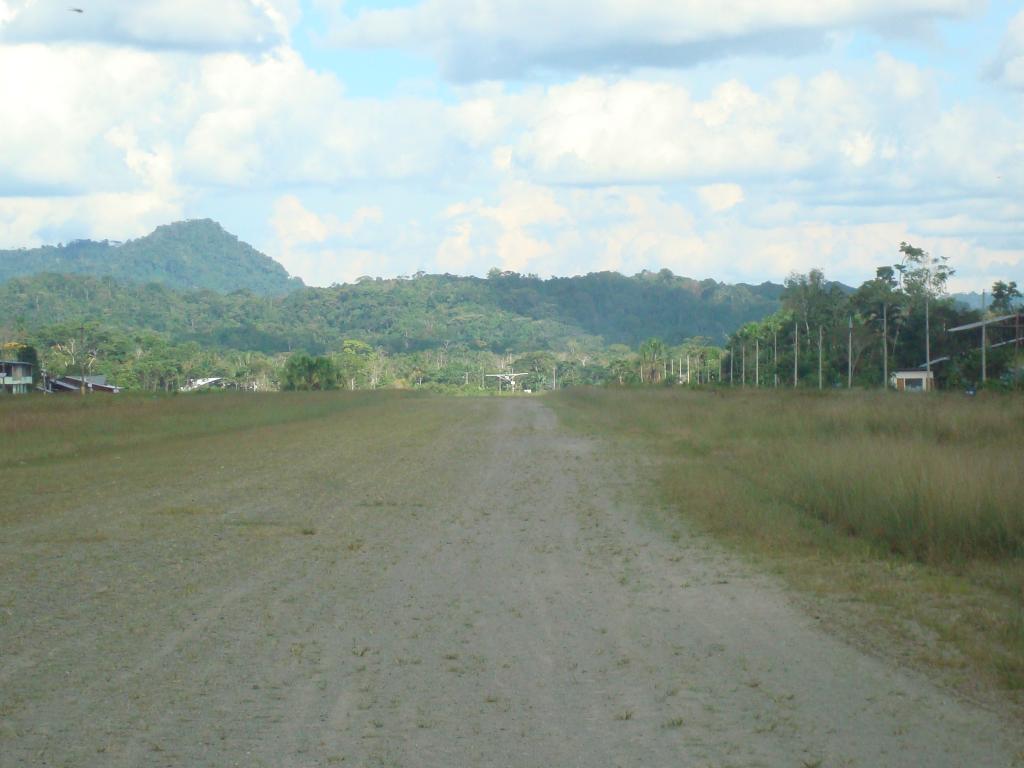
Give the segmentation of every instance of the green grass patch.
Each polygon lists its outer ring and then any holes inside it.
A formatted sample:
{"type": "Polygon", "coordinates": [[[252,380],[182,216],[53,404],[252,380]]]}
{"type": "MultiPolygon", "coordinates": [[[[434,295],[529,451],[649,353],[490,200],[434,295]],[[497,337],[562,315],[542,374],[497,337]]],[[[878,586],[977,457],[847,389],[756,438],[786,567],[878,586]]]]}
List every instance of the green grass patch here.
{"type": "Polygon", "coordinates": [[[114,395],[12,397],[0,399],[0,467],[137,449],[155,443],[185,439],[196,439],[235,431],[325,419],[371,404],[381,405],[393,400],[420,397],[408,392],[336,392],[254,393],[218,393],[204,396],[188,395],[149,395],[125,393],[114,395]]]}

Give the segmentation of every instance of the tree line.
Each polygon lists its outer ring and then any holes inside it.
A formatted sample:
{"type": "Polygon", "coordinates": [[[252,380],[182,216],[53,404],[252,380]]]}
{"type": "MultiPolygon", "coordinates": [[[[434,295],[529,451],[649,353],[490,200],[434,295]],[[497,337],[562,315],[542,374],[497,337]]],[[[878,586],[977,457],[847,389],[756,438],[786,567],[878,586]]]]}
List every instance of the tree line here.
{"type": "Polygon", "coordinates": [[[735,368],[738,359],[752,359],[757,371],[743,365],[744,379],[760,385],[887,387],[894,371],[902,369],[930,370],[939,384],[948,387],[972,386],[1009,387],[1019,384],[1016,356],[1018,345],[1010,342],[1021,334],[1012,323],[986,325],[987,337],[983,350],[980,329],[953,334],[950,329],[1019,311],[1020,292],[1015,282],[996,281],[985,310],[963,307],[947,295],[947,283],[954,272],[945,257],[934,257],[925,250],[904,242],[899,246],[899,258],[894,264],[877,267],[875,277],[851,291],[829,282],[821,269],[790,275],[785,281],[779,310],[755,322],[746,323],[730,335],[726,346],[735,368]]]}
{"type": "MultiPolygon", "coordinates": [[[[980,382],[982,353],[978,333],[950,334],[948,329],[981,319],[981,311],[960,306],[945,293],[951,266],[908,243],[902,243],[896,263],[879,267],[874,277],[856,288],[829,281],[821,269],[789,276],[781,286],[730,287],[678,278],[666,270],[627,277],[610,273],[547,280],[505,272],[483,279],[423,275],[393,280],[366,279],[356,285],[296,291],[279,298],[245,294],[183,294],[163,286],[126,286],[108,279],[41,276],[0,286],[0,308],[11,307],[0,327],[0,341],[17,341],[38,365],[52,372],[103,374],[125,389],[173,391],[198,378],[219,377],[243,389],[365,389],[403,387],[470,393],[493,391],[497,385],[487,374],[517,371],[519,386],[536,391],[582,385],[743,384],[765,386],[883,386],[893,370],[931,364],[938,379],[946,387],[980,382]],[[610,340],[568,321],[613,311],[620,315],[638,312],[641,316],[620,324],[610,340]],[[70,293],[91,310],[83,321],[62,299],[70,293]],[[714,331],[728,317],[737,318],[729,334],[714,331]],[[714,321],[690,321],[687,312],[713,315],[714,321]],[[640,312],[652,298],[666,305],[640,312]],[[45,290],[29,296],[25,290],[36,285],[45,290]],[[614,305],[616,289],[624,286],[622,299],[614,305]]],[[[1009,386],[1013,381],[1015,346],[1003,344],[1008,330],[991,327],[985,359],[989,386],[1009,386]]],[[[1015,282],[996,282],[986,315],[1008,314],[1022,298],[1015,282]]]]}

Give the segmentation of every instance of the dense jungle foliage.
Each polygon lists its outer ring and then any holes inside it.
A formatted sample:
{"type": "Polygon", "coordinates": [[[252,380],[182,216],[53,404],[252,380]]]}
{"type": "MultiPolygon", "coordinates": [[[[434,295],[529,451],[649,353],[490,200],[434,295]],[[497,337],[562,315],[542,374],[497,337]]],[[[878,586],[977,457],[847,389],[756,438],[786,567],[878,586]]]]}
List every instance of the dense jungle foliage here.
{"type": "MultiPolygon", "coordinates": [[[[828,281],[820,270],[789,277],[784,284],[732,285],[677,276],[668,270],[626,276],[611,272],[547,279],[494,270],[485,278],[418,273],[410,278],[362,278],[354,283],[315,289],[290,278],[282,267],[207,220],[161,226],[151,236],[120,245],[84,242],[62,247],[0,253],[0,278],[36,263],[52,270],[0,281],[0,343],[27,345],[49,372],[103,373],[124,388],[173,390],[193,379],[218,376],[238,386],[256,389],[411,386],[477,392],[498,386],[487,374],[512,368],[526,374],[517,385],[532,389],[588,383],[732,382],[764,386],[788,384],[801,384],[881,386],[887,370],[923,364],[926,313],[932,330],[931,358],[946,357],[935,369],[942,385],[974,382],[981,376],[978,334],[948,334],[947,329],[981,317],[945,295],[950,267],[907,244],[896,262],[856,289],[828,281]],[[821,339],[821,379],[818,375],[818,335],[821,339]],[[143,244],[162,253],[150,258],[143,244]]],[[[1013,369],[1013,345],[991,349],[988,360],[991,383],[1006,382],[1013,369]]],[[[1008,311],[1021,297],[1013,283],[994,286],[992,312],[1008,311]]],[[[998,344],[1007,330],[993,329],[998,344]]]]}

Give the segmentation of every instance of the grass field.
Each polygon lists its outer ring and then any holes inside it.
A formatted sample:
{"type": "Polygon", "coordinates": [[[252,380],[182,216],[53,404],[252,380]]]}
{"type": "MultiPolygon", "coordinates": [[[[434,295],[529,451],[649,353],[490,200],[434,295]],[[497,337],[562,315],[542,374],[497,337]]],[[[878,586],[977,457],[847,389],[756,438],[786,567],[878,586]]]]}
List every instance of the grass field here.
{"type": "Polygon", "coordinates": [[[919,652],[925,662],[962,670],[961,683],[972,684],[978,674],[1014,691],[1024,686],[1024,399],[1003,397],[969,399],[957,396],[903,397],[881,393],[810,393],[735,391],[613,390],[569,390],[554,401],[563,419],[579,429],[620,441],[625,452],[640,450],[658,459],[658,485],[665,501],[709,532],[763,558],[803,587],[851,601],[865,600],[926,629],[934,639],[919,652]]]}
{"type": "Polygon", "coordinates": [[[219,434],[321,419],[373,403],[379,406],[398,399],[418,396],[407,392],[356,392],[325,396],[308,392],[239,395],[215,392],[201,395],[175,396],[138,394],[80,397],[17,397],[0,402],[0,467],[128,450],[161,442],[186,439],[196,440],[219,434]]]}

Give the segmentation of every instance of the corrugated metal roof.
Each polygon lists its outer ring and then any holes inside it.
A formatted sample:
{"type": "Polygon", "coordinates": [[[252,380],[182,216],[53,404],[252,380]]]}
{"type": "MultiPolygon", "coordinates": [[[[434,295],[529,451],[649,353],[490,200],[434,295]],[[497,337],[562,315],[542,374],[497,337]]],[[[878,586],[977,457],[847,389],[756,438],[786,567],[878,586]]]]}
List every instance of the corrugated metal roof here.
{"type": "Polygon", "coordinates": [[[982,327],[984,325],[991,325],[1006,320],[1016,318],[1019,314],[1017,313],[991,318],[985,320],[963,325],[948,329],[951,332],[955,332],[973,329],[982,327]]]}
{"type": "Polygon", "coordinates": [[[989,348],[993,348],[1005,346],[1012,344],[1015,344],[1019,342],[1024,342],[1024,336],[1019,338],[1013,339],[989,345],[989,348]]]}

